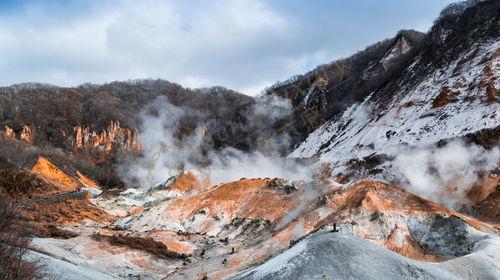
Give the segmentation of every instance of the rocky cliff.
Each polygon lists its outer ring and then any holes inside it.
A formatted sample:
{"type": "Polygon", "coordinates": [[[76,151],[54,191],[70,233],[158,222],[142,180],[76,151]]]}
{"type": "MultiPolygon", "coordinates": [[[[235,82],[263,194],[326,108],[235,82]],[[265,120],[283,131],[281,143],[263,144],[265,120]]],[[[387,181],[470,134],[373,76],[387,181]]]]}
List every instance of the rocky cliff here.
{"type": "Polygon", "coordinates": [[[140,152],[141,148],[139,141],[139,133],[137,129],[121,128],[119,121],[113,122],[113,120],[107,128],[100,132],[92,131],[89,127],[75,126],[72,133],[68,137],[71,146],[75,149],[85,149],[89,150],[96,149],[103,151],[109,152],[114,148],[121,148],[128,151],[140,152]]]}
{"type": "MultiPolygon", "coordinates": [[[[68,132],[62,130],[60,134],[74,150],[76,152],[83,150],[94,151],[112,152],[113,148],[138,153],[141,151],[141,146],[139,142],[139,133],[137,129],[123,128],[120,125],[119,121],[111,121],[108,127],[105,128],[101,131],[93,131],[91,128],[82,126],[75,126],[72,131],[68,132]]],[[[13,129],[6,125],[4,131],[0,131],[1,134],[12,139],[18,139],[31,144],[35,143],[36,135],[36,130],[29,125],[23,125],[22,130],[17,133],[13,129]]],[[[43,130],[43,128],[39,128],[39,130],[43,130]]]]}

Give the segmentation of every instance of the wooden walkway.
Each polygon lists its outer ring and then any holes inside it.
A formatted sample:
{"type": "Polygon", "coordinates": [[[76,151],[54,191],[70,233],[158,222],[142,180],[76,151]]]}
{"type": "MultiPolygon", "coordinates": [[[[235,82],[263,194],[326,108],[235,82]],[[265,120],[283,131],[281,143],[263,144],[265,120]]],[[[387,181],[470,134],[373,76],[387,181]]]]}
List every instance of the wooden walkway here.
{"type": "Polygon", "coordinates": [[[17,202],[18,206],[24,207],[28,206],[34,203],[45,203],[58,202],[68,200],[78,200],[85,199],[87,195],[87,191],[83,190],[77,190],[75,191],[74,191],[52,195],[47,197],[29,199],[29,200],[17,202]]]}

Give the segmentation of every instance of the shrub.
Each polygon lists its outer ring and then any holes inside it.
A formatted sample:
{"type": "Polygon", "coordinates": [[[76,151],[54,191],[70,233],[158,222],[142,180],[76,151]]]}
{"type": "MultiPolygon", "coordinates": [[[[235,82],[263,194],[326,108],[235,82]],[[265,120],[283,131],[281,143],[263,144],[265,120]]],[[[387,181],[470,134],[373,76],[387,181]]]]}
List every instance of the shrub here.
{"type": "Polygon", "coordinates": [[[45,276],[41,274],[41,267],[39,263],[35,262],[27,262],[25,258],[28,251],[28,246],[31,240],[26,228],[20,221],[16,207],[9,203],[4,199],[0,198],[0,279],[17,279],[21,280],[28,279],[41,279],[45,276]]]}

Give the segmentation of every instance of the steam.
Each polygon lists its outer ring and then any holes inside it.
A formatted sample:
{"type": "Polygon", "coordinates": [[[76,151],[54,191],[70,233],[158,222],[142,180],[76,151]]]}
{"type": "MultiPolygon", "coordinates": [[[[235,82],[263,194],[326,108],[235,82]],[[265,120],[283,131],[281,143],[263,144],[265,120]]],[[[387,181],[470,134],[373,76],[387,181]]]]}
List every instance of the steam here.
{"type": "Polygon", "coordinates": [[[278,119],[283,118],[289,115],[293,107],[290,100],[279,97],[275,95],[264,95],[266,96],[261,96],[256,99],[256,104],[253,108],[253,111],[256,116],[266,116],[272,119],[278,119]]]}
{"type": "Polygon", "coordinates": [[[467,199],[467,194],[478,181],[480,172],[498,168],[500,160],[500,150],[498,147],[488,150],[476,145],[467,145],[460,141],[452,141],[445,146],[440,148],[434,147],[423,149],[406,149],[398,152],[393,163],[397,173],[402,182],[409,190],[418,194],[423,197],[442,204],[452,209],[456,209],[471,202],[467,199]]]}
{"type": "Polygon", "coordinates": [[[307,234],[306,230],[305,229],[303,224],[301,223],[297,223],[294,227],[292,233],[292,239],[296,240],[300,238],[301,238],[307,234]]]}
{"type": "Polygon", "coordinates": [[[208,169],[211,181],[216,183],[233,181],[243,177],[250,178],[263,178],[267,177],[272,178],[276,177],[285,178],[289,180],[303,180],[309,177],[310,172],[309,168],[299,165],[293,161],[278,157],[269,157],[260,152],[247,153],[231,148],[226,148],[223,152],[211,152],[211,158],[215,159],[208,169]]]}
{"type": "Polygon", "coordinates": [[[180,143],[176,138],[174,133],[177,129],[179,122],[186,115],[182,109],[170,104],[164,96],[160,96],[155,100],[154,105],[149,106],[139,114],[139,119],[142,125],[141,130],[140,142],[143,148],[143,157],[126,163],[119,170],[128,184],[137,184],[143,187],[148,188],[160,183],[177,173],[182,163],[186,162],[186,159],[195,155],[191,147],[197,147],[201,140],[200,131],[197,131],[194,137],[186,139],[187,143],[180,143]]]}
{"type": "Polygon", "coordinates": [[[274,229],[276,231],[287,225],[294,220],[303,214],[303,213],[313,201],[317,200],[317,198],[327,190],[327,186],[322,184],[318,184],[310,183],[302,186],[303,192],[300,197],[300,201],[298,205],[291,211],[286,214],[276,225],[274,229]]]}
{"type": "Polygon", "coordinates": [[[290,100],[273,95],[265,95],[255,98],[256,104],[252,106],[250,118],[254,121],[253,125],[257,134],[256,143],[258,147],[258,150],[268,155],[278,156],[284,151],[290,148],[292,142],[289,134],[272,129],[266,125],[277,120],[283,120],[290,116],[293,111],[293,107],[290,100]]]}
{"type": "MultiPolygon", "coordinates": [[[[119,167],[119,172],[129,185],[138,185],[147,189],[165,181],[170,177],[178,174],[181,170],[196,169],[214,184],[237,180],[243,177],[253,178],[258,177],[280,177],[292,180],[299,180],[307,178],[310,169],[301,167],[294,161],[278,157],[273,152],[285,146],[288,135],[268,134],[256,137],[259,150],[249,153],[231,147],[220,150],[213,150],[206,142],[208,135],[207,124],[201,121],[190,136],[179,138],[178,134],[182,126],[183,118],[197,116],[204,119],[196,112],[170,104],[164,96],[160,97],[138,114],[141,125],[140,142],[143,148],[143,156],[127,162],[119,167]]],[[[276,97],[260,97],[249,111],[252,117],[258,120],[272,120],[285,117],[291,112],[291,105],[289,101],[276,97]]],[[[268,125],[264,122],[262,126],[268,125]]]]}

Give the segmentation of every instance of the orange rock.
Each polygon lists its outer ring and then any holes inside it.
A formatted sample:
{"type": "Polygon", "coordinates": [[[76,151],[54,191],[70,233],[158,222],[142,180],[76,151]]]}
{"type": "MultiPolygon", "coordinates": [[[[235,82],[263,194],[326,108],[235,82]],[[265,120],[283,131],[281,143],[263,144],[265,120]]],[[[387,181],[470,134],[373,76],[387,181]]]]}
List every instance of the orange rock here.
{"type": "Polygon", "coordinates": [[[168,239],[164,240],[157,240],[159,241],[165,245],[168,249],[181,255],[183,254],[185,255],[189,255],[194,253],[194,247],[190,243],[177,240],[173,239],[168,239]]]}
{"type": "Polygon", "coordinates": [[[287,196],[275,189],[268,188],[268,180],[264,179],[245,179],[224,184],[204,192],[199,193],[192,196],[183,196],[176,199],[168,208],[165,217],[183,221],[202,210],[206,211],[208,215],[213,216],[223,217],[227,219],[231,219],[236,217],[254,219],[263,217],[272,222],[276,221],[293,209],[298,202],[299,196],[297,192],[292,196],[287,196]]]}
{"type": "Polygon", "coordinates": [[[34,134],[32,129],[30,126],[24,125],[21,132],[20,136],[21,140],[23,140],[29,143],[33,143],[34,138],[34,134]]]}
{"type": "Polygon", "coordinates": [[[198,193],[207,190],[210,186],[210,185],[207,179],[201,178],[201,174],[198,172],[193,170],[189,170],[181,173],[180,175],[173,184],[168,187],[172,190],[177,190],[181,192],[196,192],[198,193]]]}
{"type": "Polygon", "coordinates": [[[77,176],[77,179],[86,187],[88,187],[100,189],[100,186],[94,181],[90,179],[78,171],[76,172],[77,176]]]}
{"type": "Polygon", "coordinates": [[[30,170],[33,172],[38,174],[47,180],[58,185],[60,187],[60,191],[74,191],[79,185],[78,181],[71,177],[66,173],[60,169],[53,163],[49,160],[45,158],[40,156],[37,161],[36,165],[30,170]]]}
{"type": "Polygon", "coordinates": [[[143,212],[144,210],[144,208],[142,207],[132,207],[132,208],[128,210],[128,215],[131,216],[135,216],[143,212]]]}

